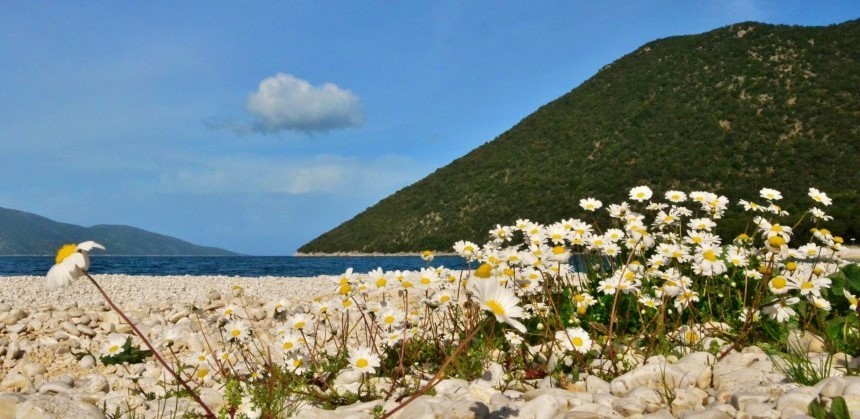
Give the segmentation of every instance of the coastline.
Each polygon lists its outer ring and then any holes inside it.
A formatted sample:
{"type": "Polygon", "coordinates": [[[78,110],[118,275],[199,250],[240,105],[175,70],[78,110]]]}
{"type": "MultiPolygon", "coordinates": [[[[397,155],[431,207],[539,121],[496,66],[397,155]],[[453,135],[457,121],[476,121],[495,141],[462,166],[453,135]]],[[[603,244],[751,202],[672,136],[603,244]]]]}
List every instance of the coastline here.
{"type": "MultiPolygon", "coordinates": [[[[421,257],[421,252],[397,252],[393,253],[371,252],[334,252],[330,253],[322,252],[296,252],[291,256],[298,257],[421,257]]],[[[458,256],[458,254],[454,252],[442,252],[432,251],[435,256],[458,256]]]]}

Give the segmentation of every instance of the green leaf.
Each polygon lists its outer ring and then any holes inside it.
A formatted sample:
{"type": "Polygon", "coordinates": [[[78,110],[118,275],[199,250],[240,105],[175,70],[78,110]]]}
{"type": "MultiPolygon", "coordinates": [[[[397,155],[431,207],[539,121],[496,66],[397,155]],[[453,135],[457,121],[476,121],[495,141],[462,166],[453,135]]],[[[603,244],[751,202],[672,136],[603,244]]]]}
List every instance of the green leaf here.
{"type": "Polygon", "coordinates": [[[848,408],[844,398],[842,397],[836,397],[832,399],[831,407],[832,415],[836,419],[850,419],[850,416],[848,408]]]}
{"type": "Polygon", "coordinates": [[[827,413],[825,409],[819,402],[817,399],[813,399],[808,406],[808,415],[813,417],[817,419],[827,419],[827,413]]]}

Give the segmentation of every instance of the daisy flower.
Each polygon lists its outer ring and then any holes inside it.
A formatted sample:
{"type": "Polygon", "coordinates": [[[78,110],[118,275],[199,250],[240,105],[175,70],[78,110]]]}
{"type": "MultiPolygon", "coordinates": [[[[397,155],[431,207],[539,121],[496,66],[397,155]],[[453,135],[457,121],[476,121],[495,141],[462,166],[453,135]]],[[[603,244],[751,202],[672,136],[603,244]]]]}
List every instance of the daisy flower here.
{"type": "Polygon", "coordinates": [[[124,351],[124,346],[128,340],[128,336],[122,334],[116,333],[111,333],[102,347],[102,353],[106,356],[112,356],[120,354],[124,351]]]}
{"type": "Polygon", "coordinates": [[[843,294],[850,304],[849,309],[853,311],[857,310],[858,306],[858,297],[848,292],[847,290],[843,289],[843,294]]]}
{"type": "Polygon", "coordinates": [[[523,309],[517,305],[520,301],[513,292],[506,288],[500,286],[498,282],[494,279],[479,281],[473,281],[472,290],[482,309],[489,311],[494,315],[497,321],[506,323],[522,333],[526,331],[525,326],[516,319],[524,316],[523,309]]]}
{"type": "Polygon", "coordinates": [[[587,332],[583,329],[579,327],[575,327],[557,331],[555,335],[555,339],[560,345],[563,350],[568,351],[575,351],[585,355],[591,347],[592,341],[587,332]]]}
{"type": "Polygon", "coordinates": [[[686,193],[679,191],[672,190],[665,192],[665,199],[669,201],[674,203],[678,203],[686,201],[687,197],[686,193]]]}
{"type": "Polygon", "coordinates": [[[88,253],[95,248],[106,250],[102,245],[92,241],[88,241],[77,244],[67,244],[61,247],[57,253],[55,259],[55,264],[51,267],[46,276],[45,287],[48,291],[70,285],[74,281],[84,276],[89,267],[89,260],[88,253]]]}
{"type": "Polygon", "coordinates": [[[432,251],[430,250],[426,250],[421,253],[421,257],[424,261],[429,263],[430,262],[434,259],[434,255],[432,251]]]}
{"type": "Polygon", "coordinates": [[[629,193],[629,198],[638,202],[642,202],[647,200],[651,198],[653,194],[652,190],[646,186],[638,186],[631,189],[629,193]]]}
{"type": "Polygon", "coordinates": [[[764,307],[762,311],[778,322],[783,323],[796,314],[796,311],[790,307],[801,300],[797,297],[791,297],[793,298],[783,299],[772,305],[764,307]]]}
{"type": "Polygon", "coordinates": [[[355,348],[351,348],[349,352],[349,364],[352,369],[361,373],[375,373],[376,368],[380,366],[380,360],[379,356],[373,353],[370,348],[362,346],[355,348]]]}
{"type": "Polygon", "coordinates": [[[694,260],[695,264],[693,267],[695,272],[700,275],[709,276],[719,275],[727,271],[727,267],[724,261],[720,260],[721,250],[719,247],[707,246],[700,247],[700,252],[694,255],[694,260]]]}
{"type": "Polygon", "coordinates": [[[471,242],[461,240],[454,243],[454,251],[462,257],[468,260],[473,260],[477,257],[479,246],[471,242]]]}
{"type": "Polygon", "coordinates": [[[311,319],[306,314],[300,313],[296,313],[290,317],[287,321],[287,325],[292,329],[297,331],[301,331],[310,325],[311,319]]]}
{"type": "Polygon", "coordinates": [[[813,200],[822,204],[828,206],[832,204],[832,200],[824,193],[815,188],[809,188],[809,192],[808,194],[813,200]]]}
{"type": "Polygon", "coordinates": [[[227,337],[227,340],[236,342],[240,342],[245,340],[249,337],[250,333],[250,329],[249,325],[245,321],[237,319],[229,322],[226,324],[224,329],[227,337]]]}
{"type": "Polygon", "coordinates": [[[579,204],[580,206],[587,211],[593,212],[602,207],[602,202],[593,198],[580,199],[579,204]]]}
{"type": "Polygon", "coordinates": [[[782,196],[780,192],[773,189],[768,188],[764,188],[760,190],[760,196],[765,199],[772,201],[774,201],[782,199],[782,196]]]}

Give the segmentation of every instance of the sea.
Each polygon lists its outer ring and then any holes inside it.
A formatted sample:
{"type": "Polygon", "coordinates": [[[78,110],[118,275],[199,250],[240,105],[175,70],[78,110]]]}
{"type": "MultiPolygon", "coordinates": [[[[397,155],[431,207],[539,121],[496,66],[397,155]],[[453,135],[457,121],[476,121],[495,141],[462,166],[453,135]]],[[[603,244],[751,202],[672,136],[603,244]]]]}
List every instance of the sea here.
{"type": "MultiPolygon", "coordinates": [[[[429,264],[417,256],[220,256],[216,257],[196,256],[91,256],[89,272],[93,274],[116,274],[162,276],[172,275],[257,277],[264,276],[299,277],[309,277],[323,275],[340,275],[350,268],[356,273],[365,273],[381,267],[385,271],[395,270],[419,270],[427,266],[436,267],[443,266],[450,269],[465,269],[469,266],[463,258],[456,256],[438,256],[429,264]]],[[[0,277],[7,276],[45,275],[54,263],[54,256],[0,256],[0,277]]]]}

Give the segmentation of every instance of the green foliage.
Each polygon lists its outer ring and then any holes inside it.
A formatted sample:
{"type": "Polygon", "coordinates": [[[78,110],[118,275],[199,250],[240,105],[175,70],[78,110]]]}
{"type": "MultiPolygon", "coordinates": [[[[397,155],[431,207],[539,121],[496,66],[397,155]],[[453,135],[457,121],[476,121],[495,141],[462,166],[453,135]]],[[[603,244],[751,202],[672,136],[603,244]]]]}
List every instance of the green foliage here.
{"type": "Polygon", "coordinates": [[[818,419],[850,419],[851,416],[846,403],[843,397],[834,397],[831,402],[831,411],[828,412],[822,400],[816,399],[810,402],[808,406],[808,415],[818,419]]]}
{"type": "MultiPolygon", "coordinates": [[[[860,183],[856,169],[860,131],[857,124],[860,96],[860,20],[827,27],[798,27],[745,22],[701,34],[656,40],[604,67],[596,75],[560,98],[545,105],[506,132],[418,182],[391,195],[350,220],[301,247],[299,252],[414,252],[429,249],[449,251],[455,240],[481,242],[496,223],[511,224],[520,217],[543,223],[565,219],[578,208],[579,199],[595,195],[609,201],[620,201],[630,185],[645,184],[655,189],[708,190],[734,199],[754,197],[761,187],[771,187],[785,193],[784,209],[798,216],[809,207],[805,188],[812,186],[829,193],[835,204],[825,210],[835,218],[831,230],[848,238],[860,236],[860,193],[852,186],[860,183]]],[[[748,225],[735,206],[720,223],[720,234],[742,232],[748,225]]]]}
{"type": "Polygon", "coordinates": [[[152,352],[148,350],[141,350],[139,346],[135,345],[132,345],[132,341],[129,336],[124,344],[122,351],[114,355],[109,355],[101,356],[100,359],[104,365],[114,365],[126,363],[131,364],[143,363],[146,358],[152,356],[152,352]]]}

